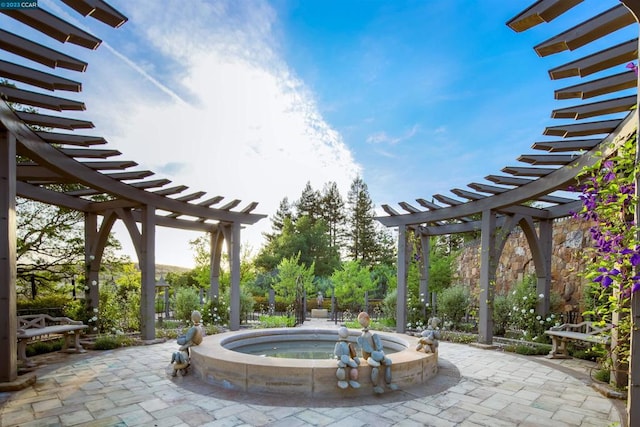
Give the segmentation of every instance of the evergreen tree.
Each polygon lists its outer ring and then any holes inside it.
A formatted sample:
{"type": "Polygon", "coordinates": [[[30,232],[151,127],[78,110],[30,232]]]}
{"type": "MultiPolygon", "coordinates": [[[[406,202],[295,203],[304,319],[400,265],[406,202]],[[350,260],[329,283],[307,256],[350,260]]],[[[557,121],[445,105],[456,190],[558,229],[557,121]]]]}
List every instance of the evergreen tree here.
{"type": "Polygon", "coordinates": [[[347,248],[347,253],[349,258],[354,261],[360,261],[363,266],[371,266],[375,264],[378,246],[374,216],[374,205],[370,197],[366,183],[360,177],[356,177],[352,183],[350,189],[348,196],[348,216],[347,221],[348,225],[347,236],[348,241],[347,248]]]}
{"type": "Polygon", "coordinates": [[[321,215],[327,225],[330,245],[333,247],[339,247],[344,235],[346,218],[345,209],[345,204],[335,182],[325,183],[321,199],[321,215]]]}
{"type": "Polygon", "coordinates": [[[298,217],[305,216],[309,217],[312,223],[321,218],[320,202],[321,196],[319,192],[313,189],[309,181],[308,180],[299,200],[296,202],[297,215],[298,217]]]}
{"type": "Polygon", "coordinates": [[[284,225],[286,219],[293,220],[293,216],[292,207],[286,196],[281,201],[278,209],[272,218],[272,233],[262,233],[269,243],[279,236],[282,232],[284,225]]]}

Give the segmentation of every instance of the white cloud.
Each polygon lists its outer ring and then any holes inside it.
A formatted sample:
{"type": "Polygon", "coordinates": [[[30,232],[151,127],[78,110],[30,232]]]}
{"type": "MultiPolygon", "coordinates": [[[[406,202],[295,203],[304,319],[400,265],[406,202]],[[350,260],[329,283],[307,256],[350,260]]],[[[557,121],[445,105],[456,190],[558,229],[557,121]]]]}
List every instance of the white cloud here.
{"type": "MultiPolygon", "coordinates": [[[[90,82],[86,83],[88,109],[100,132],[128,158],[174,181],[175,185],[182,184],[190,186],[188,191],[207,191],[207,196],[225,195],[224,203],[236,198],[243,199],[240,209],[252,201],[259,201],[257,213],[273,214],[283,196],[295,201],[308,180],[318,190],[327,181],[335,181],[345,194],[352,179],[360,170],[342,139],[319,114],[313,96],[277,54],[271,29],[275,14],[265,3],[218,2],[214,4],[194,2],[125,2],[115,5],[131,18],[130,25],[138,45],[128,52],[144,52],[145,62],[155,57],[154,66],[144,68],[158,71],[162,76],[150,75],[119,54],[114,57],[105,49],[91,65],[90,82]]],[[[189,265],[192,257],[185,242],[193,237],[192,233],[178,245],[175,233],[165,242],[165,232],[158,231],[156,258],[159,263],[189,265]]],[[[270,221],[265,219],[243,231],[243,240],[256,249],[261,243],[260,232],[270,228],[270,221]]],[[[129,238],[118,235],[128,249],[129,238]]]]}

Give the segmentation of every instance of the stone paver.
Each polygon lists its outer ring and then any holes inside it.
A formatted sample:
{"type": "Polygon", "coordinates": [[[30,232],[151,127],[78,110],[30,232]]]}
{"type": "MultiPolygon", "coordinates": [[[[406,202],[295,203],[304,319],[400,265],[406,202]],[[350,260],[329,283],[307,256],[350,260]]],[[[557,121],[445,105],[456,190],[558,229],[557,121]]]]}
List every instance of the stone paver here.
{"type": "Polygon", "coordinates": [[[217,389],[190,375],[183,378],[171,378],[169,360],[177,345],[174,340],[165,343],[103,352],[90,352],[82,355],[68,354],[33,360],[44,361],[37,370],[38,382],[25,390],[0,394],[0,423],[3,427],[68,426],[252,426],[469,426],[607,426],[620,421],[619,404],[602,396],[588,385],[588,370],[578,360],[555,362],[444,342],[439,346],[440,374],[422,388],[350,400],[322,400],[293,396],[257,396],[217,389]]]}

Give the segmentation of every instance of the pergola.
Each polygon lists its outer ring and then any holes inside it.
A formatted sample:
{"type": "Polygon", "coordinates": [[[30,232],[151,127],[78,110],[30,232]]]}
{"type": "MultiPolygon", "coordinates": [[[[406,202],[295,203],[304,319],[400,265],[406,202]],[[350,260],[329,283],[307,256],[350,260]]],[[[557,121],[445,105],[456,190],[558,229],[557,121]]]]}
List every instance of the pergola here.
{"type": "MultiPolygon", "coordinates": [[[[490,345],[493,340],[492,310],[494,297],[492,286],[501,252],[509,234],[517,226],[521,227],[529,243],[537,277],[537,292],[545,295],[536,308],[540,314],[548,311],[551,280],[552,221],[581,210],[581,202],[567,192],[582,169],[609,154],[638,130],[637,90],[631,95],[615,94],[639,86],[637,73],[625,67],[625,63],[638,60],[638,37],[548,70],[551,80],[560,80],[571,77],[586,77],[604,70],[606,76],[559,88],[553,92],[556,100],[576,99],[585,100],[604,95],[606,99],[553,110],[551,116],[556,119],[572,119],[576,121],[545,128],[543,135],[562,138],[533,143],[532,148],[544,153],[524,154],[517,159],[522,165],[504,167],[501,174],[486,176],[487,183],[468,183],[469,189],[451,189],[456,198],[438,194],[433,196],[437,203],[417,198],[418,207],[405,202],[398,203],[403,212],[386,205],[382,206],[388,216],[376,218],[387,227],[398,227],[398,287],[397,332],[404,332],[406,323],[407,271],[410,252],[407,235],[413,232],[420,241],[421,261],[420,293],[428,295],[429,237],[480,230],[481,236],[479,343],[490,345]],[[602,120],[585,120],[605,116],[602,120]],[[606,71],[613,68],[626,71],[606,71]]],[[[542,57],[569,50],[573,51],[630,25],[637,25],[640,14],[640,0],[622,0],[612,3],[612,7],[535,46],[536,53],[542,57]]],[[[578,5],[583,0],[539,0],[506,24],[517,33],[545,22],[549,22],[578,5]]],[[[628,404],[630,425],[640,425],[640,402],[635,389],[640,383],[640,349],[636,324],[632,340],[632,354],[628,404]]],[[[638,296],[633,297],[634,322],[640,311],[638,296]]]]}
{"type": "MultiPolygon", "coordinates": [[[[148,179],[155,174],[147,170],[135,170],[136,162],[117,159],[121,153],[116,150],[95,147],[106,143],[104,138],[57,131],[39,131],[34,129],[74,130],[94,128],[90,121],[69,117],[62,114],[50,115],[39,113],[40,109],[62,112],[86,110],[83,102],[44,93],[38,90],[81,92],[81,83],[64,77],[66,71],[85,72],[86,62],[59,51],[60,44],[74,44],[94,51],[102,41],[43,8],[6,10],[0,12],[47,36],[55,49],[0,28],[0,77],[13,82],[12,86],[0,86],[0,226],[0,383],[14,381],[17,377],[16,258],[16,196],[22,197],[83,212],[85,216],[85,275],[87,283],[97,283],[100,264],[108,236],[116,220],[123,220],[136,250],[142,276],[141,305],[141,335],[144,340],[155,339],[154,310],[155,280],[155,226],[207,232],[211,234],[211,297],[219,295],[219,279],[223,242],[227,242],[231,274],[231,330],[240,329],[240,238],[242,226],[253,224],[266,216],[252,213],[258,204],[253,202],[238,210],[233,210],[242,202],[235,199],[222,204],[222,196],[205,197],[205,191],[188,192],[185,185],[169,186],[168,179],[148,179]],[[37,112],[13,111],[9,102],[38,108],[37,112]],[[42,66],[53,69],[54,73],[41,71],[42,66]],[[19,60],[13,60],[5,52],[18,56],[19,60]],[[37,90],[28,90],[23,86],[30,86],[37,90]]],[[[62,0],[69,10],[95,19],[114,28],[121,26],[128,18],[101,0],[62,0]]],[[[88,300],[91,307],[97,307],[99,299],[98,285],[89,287],[88,300]]]]}

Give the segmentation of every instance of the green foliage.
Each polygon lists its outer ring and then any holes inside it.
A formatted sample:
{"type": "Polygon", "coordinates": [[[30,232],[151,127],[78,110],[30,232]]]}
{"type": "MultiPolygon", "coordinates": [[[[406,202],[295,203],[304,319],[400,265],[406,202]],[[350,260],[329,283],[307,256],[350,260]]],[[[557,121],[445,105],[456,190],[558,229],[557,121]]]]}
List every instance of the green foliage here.
{"type": "Polygon", "coordinates": [[[293,303],[298,295],[302,295],[302,291],[306,291],[308,295],[313,292],[314,265],[312,264],[310,267],[300,264],[300,254],[293,257],[283,259],[278,266],[278,271],[277,282],[273,285],[276,295],[280,296],[287,304],[293,303]]]}
{"type": "Polygon", "coordinates": [[[576,348],[570,347],[569,350],[570,354],[575,358],[584,359],[582,360],[598,361],[602,360],[608,356],[606,349],[601,345],[595,345],[585,349],[583,348],[576,348]]]}
{"type": "Polygon", "coordinates": [[[140,296],[141,292],[140,277],[140,272],[131,263],[124,266],[121,274],[115,282],[108,282],[101,285],[99,298],[100,300],[98,311],[89,312],[84,320],[90,326],[90,332],[111,333],[116,331],[127,332],[140,331],[140,296]]]}
{"type": "Polygon", "coordinates": [[[96,338],[92,348],[95,350],[109,350],[122,347],[130,346],[134,344],[134,340],[130,337],[120,334],[101,335],[96,338]]]}
{"type": "Polygon", "coordinates": [[[601,159],[591,167],[583,169],[579,177],[583,208],[579,216],[593,224],[590,230],[593,246],[584,250],[585,268],[584,276],[594,284],[589,293],[593,302],[593,309],[586,311],[584,316],[589,316],[601,326],[614,321],[613,313],[619,313],[618,321],[614,326],[618,337],[616,346],[612,350],[616,360],[624,366],[615,366],[616,370],[623,369],[630,356],[630,338],[631,330],[630,301],[632,292],[637,292],[640,286],[636,273],[640,260],[638,248],[638,226],[634,220],[637,201],[634,181],[638,173],[635,161],[636,139],[635,130],[616,149],[616,141],[606,148],[611,154],[600,152],[601,159]]]}
{"type": "Polygon", "coordinates": [[[374,287],[369,269],[356,261],[348,261],[343,264],[341,269],[335,271],[331,276],[331,280],[334,284],[336,297],[341,308],[346,308],[356,311],[361,309],[364,303],[364,296],[366,291],[372,291],[374,287]]]}
{"type": "Polygon", "coordinates": [[[381,308],[383,314],[385,318],[390,319],[395,325],[396,321],[397,299],[397,289],[393,289],[387,294],[383,300],[381,308]]]}
{"type": "Polygon", "coordinates": [[[259,318],[259,324],[255,327],[260,328],[267,328],[290,327],[295,327],[295,320],[296,320],[294,316],[279,316],[261,315],[259,318]]]}
{"type": "Polygon", "coordinates": [[[595,380],[608,384],[610,383],[610,377],[611,371],[608,369],[601,369],[596,371],[592,373],[592,375],[595,380]]]}
{"type": "Polygon", "coordinates": [[[277,268],[281,261],[288,258],[298,257],[299,262],[309,268],[313,265],[315,273],[321,277],[328,277],[339,265],[339,254],[336,247],[331,247],[325,222],[321,219],[313,221],[309,216],[301,216],[295,221],[285,217],[282,233],[276,237],[264,247],[255,259],[255,265],[263,271],[271,271],[277,268]]]}
{"type": "Polygon", "coordinates": [[[504,350],[510,352],[514,352],[518,354],[525,355],[545,355],[549,354],[551,350],[551,346],[546,344],[540,345],[531,345],[523,343],[520,344],[504,346],[504,350]]]}
{"type": "Polygon", "coordinates": [[[449,342],[467,344],[477,342],[478,338],[475,334],[464,333],[452,331],[443,330],[441,333],[441,340],[449,342]]]}
{"type": "Polygon", "coordinates": [[[61,350],[63,347],[64,339],[60,339],[44,341],[37,341],[33,343],[27,345],[26,349],[26,353],[27,357],[32,357],[36,355],[48,353],[61,350]]]}
{"type": "Polygon", "coordinates": [[[504,336],[511,322],[511,304],[508,297],[505,295],[494,295],[493,316],[493,323],[494,321],[493,331],[494,335],[504,336]]]}
{"type": "Polygon", "coordinates": [[[200,310],[200,298],[198,290],[188,287],[178,289],[175,295],[175,300],[174,304],[175,310],[175,318],[184,321],[188,323],[191,322],[191,313],[195,310],[200,310]]]}
{"type": "Polygon", "coordinates": [[[444,321],[450,322],[453,329],[456,329],[465,315],[470,303],[469,293],[466,287],[459,285],[455,285],[439,293],[437,297],[438,312],[442,317],[444,321]]]}
{"type": "MultiPolygon", "coordinates": [[[[548,342],[549,338],[543,332],[551,327],[559,325],[559,315],[552,313],[548,313],[544,315],[537,314],[536,309],[538,300],[545,296],[536,294],[536,277],[532,275],[526,277],[514,286],[511,291],[506,297],[509,310],[509,326],[514,329],[523,331],[523,338],[528,341],[548,342]]],[[[558,299],[552,295],[551,300],[558,299]]]]}

